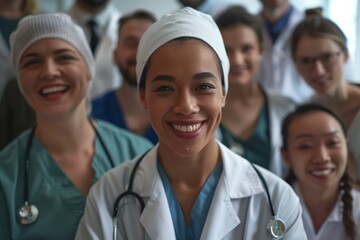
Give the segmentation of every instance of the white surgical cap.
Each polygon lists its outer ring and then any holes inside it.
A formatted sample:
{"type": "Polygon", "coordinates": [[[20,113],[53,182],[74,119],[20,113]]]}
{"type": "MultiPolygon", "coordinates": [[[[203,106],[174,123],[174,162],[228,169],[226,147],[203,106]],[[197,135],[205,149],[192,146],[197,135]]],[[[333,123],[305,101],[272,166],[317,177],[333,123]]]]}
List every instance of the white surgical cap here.
{"type": "MultiPolygon", "coordinates": [[[[72,20],[70,16],[64,13],[54,13],[50,14],[29,15],[23,18],[19,23],[16,30],[11,35],[10,39],[12,63],[15,70],[18,71],[19,66],[19,62],[24,52],[34,43],[40,40],[48,38],[54,38],[61,39],[70,43],[77,49],[84,59],[92,78],[94,76],[95,66],[95,61],[84,33],[81,27],[75,24],[72,20]]],[[[20,90],[23,90],[19,81],[20,90]]]]}
{"type": "Polygon", "coordinates": [[[137,53],[137,63],[136,67],[137,79],[138,84],[139,84],[145,66],[148,60],[155,50],[170,41],[182,37],[190,37],[199,39],[206,43],[215,51],[221,62],[225,93],[228,89],[228,83],[229,61],[225,49],[221,33],[211,16],[188,7],[182,9],[171,14],[167,14],[150,26],[143,35],[140,41],[137,53]]]}

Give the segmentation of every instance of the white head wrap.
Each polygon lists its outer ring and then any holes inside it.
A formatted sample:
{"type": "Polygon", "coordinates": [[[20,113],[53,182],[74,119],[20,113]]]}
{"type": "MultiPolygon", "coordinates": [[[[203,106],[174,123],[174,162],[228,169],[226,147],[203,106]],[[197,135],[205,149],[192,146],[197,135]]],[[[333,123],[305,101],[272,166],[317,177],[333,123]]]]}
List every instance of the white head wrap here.
{"type": "Polygon", "coordinates": [[[87,64],[87,65],[92,78],[94,76],[95,66],[94,58],[82,28],[74,23],[69,15],[62,13],[57,13],[53,14],[48,14],[32,15],[25,17],[20,21],[16,30],[11,34],[10,39],[12,63],[15,70],[18,70],[20,58],[23,54],[33,43],[46,38],[57,38],[66,41],[75,47],[82,56],[87,64]]]}
{"type": "Polygon", "coordinates": [[[149,27],[143,35],[140,41],[137,53],[137,62],[136,69],[138,86],[140,82],[144,68],[148,60],[155,50],[170,41],[182,37],[190,37],[199,39],[206,43],[215,51],[221,62],[222,71],[224,83],[225,93],[228,89],[228,82],[229,62],[220,31],[210,15],[202,13],[189,7],[186,7],[171,14],[167,14],[149,27]]]}

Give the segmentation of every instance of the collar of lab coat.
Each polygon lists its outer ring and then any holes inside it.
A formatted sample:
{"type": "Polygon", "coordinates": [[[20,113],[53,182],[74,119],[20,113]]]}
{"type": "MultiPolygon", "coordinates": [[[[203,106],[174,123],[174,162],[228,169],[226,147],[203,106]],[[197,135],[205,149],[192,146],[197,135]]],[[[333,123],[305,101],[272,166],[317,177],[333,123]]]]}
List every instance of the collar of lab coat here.
{"type": "MultiPolygon", "coordinates": [[[[232,152],[218,141],[221,153],[223,165],[223,171],[215,192],[208,215],[217,217],[210,217],[206,220],[203,232],[202,239],[213,236],[225,236],[241,222],[232,204],[232,200],[248,197],[252,195],[258,194],[264,191],[263,187],[255,171],[248,161],[232,152]],[[216,227],[220,218],[227,223],[222,228],[216,227]]],[[[137,171],[136,177],[144,184],[142,189],[135,190],[145,199],[148,199],[146,206],[141,216],[140,220],[151,239],[176,239],[170,211],[168,205],[165,191],[156,167],[158,144],[144,158],[137,171]]]]}

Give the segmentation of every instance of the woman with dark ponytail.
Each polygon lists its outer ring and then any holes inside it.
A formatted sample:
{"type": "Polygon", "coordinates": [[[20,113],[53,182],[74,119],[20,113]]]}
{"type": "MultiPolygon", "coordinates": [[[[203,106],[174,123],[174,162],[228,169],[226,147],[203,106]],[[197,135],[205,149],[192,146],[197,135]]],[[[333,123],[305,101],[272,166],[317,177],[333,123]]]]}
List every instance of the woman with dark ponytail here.
{"type": "Polygon", "coordinates": [[[308,239],[320,240],[335,239],[348,239],[353,240],[360,239],[359,222],[360,224],[360,192],[352,187],[353,183],[351,178],[347,170],[348,164],[348,150],[346,132],[344,125],[338,116],[333,112],[327,108],[320,105],[311,103],[299,106],[285,118],[282,124],[282,134],[283,140],[282,153],[284,161],[290,166],[290,172],[287,180],[292,186],[299,197],[302,205],[303,211],[302,215],[305,229],[308,239]]]}

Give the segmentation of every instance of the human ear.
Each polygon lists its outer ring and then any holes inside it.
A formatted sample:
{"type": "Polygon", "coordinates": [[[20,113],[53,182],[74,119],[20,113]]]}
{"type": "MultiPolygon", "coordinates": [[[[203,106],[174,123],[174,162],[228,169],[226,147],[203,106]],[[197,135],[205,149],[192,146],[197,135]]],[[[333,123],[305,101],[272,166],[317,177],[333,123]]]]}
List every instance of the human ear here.
{"type": "Polygon", "coordinates": [[[289,166],[291,166],[291,164],[288,152],[286,149],[282,148],[281,147],[281,152],[282,158],[285,164],[289,166]]]}
{"type": "Polygon", "coordinates": [[[224,94],[222,97],[222,105],[220,106],[224,107],[226,103],[226,97],[224,94]]]}
{"type": "Polygon", "coordinates": [[[147,101],[145,95],[146,95],[145,93],[145,89],[139,89],[140,100],[141,104],[145,110],[146,109],[148,108],[147,103],[147,101]]]}

